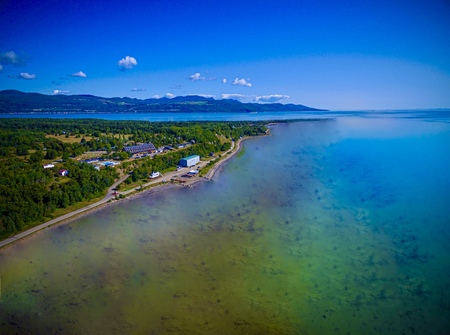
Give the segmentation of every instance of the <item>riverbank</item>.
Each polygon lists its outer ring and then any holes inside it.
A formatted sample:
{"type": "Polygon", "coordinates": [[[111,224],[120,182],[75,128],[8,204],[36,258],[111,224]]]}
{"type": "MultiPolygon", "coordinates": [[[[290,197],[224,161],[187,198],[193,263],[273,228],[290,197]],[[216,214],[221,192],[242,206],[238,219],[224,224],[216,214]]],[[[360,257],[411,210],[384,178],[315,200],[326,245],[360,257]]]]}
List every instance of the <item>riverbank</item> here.
{"type": "MultiPolygon", "coordinates": [[[[185,180],[184,183],[162,183],[158,180],[151,181],[142,185],[142,189],[135,189],[124,192],[117,192],[117,196],[112,194],[114,189],[129,176],[124,176],[114,183],[108,190],[107,194],[102,200],[48,221],[6,239],[0,242],[0,250],[12,245],[48,228],[56,225],[65,224],[82,217],[104,209],[105,207],[132,200],[142,196],[181,187],[193,187],[198,183],[216,179],[222,170],[224,165],[242,149],[242,143],[246,138],[242,138],[236,142],[232,142],[232,146],[228,151],[224,153],[225,157],[218,161],[208,172],[205,177],[199,177],[195,175],[191,178],[185,180]],[[124,198],[118,198],[119,194],[125,196],[124,198]]],[[[175,171],[164,176],[164,180],[168,178],[172,180],[179,172],[175,171]]],[[[201,162],[198,168],[204,168],[208,162],[201,162]]]]}

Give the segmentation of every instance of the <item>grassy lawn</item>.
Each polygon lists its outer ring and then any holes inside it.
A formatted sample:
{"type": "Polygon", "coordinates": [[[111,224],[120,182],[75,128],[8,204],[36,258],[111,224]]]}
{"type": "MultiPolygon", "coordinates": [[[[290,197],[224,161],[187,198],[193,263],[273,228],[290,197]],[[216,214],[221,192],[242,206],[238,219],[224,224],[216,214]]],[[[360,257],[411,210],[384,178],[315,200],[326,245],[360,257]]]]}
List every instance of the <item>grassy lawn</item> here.
{"type": "Polygon", "coordinates": [[[217,159],[219,155],[215,155],[217,156],[210,160],[209,161],[207,165],[206,165],[200,170],[199,175],[200,176],[205,176],[208,172],[209,170],[215,166],[217,162],[219,162],[222,158],[218,159],[220,160],[215,161],[217,159]],[[210,164],[209,163],[213,161],[216,163],[210,164]]]}
{"type": "MultiPolygon", "coordinates": [[[[128,184],[124,182],[120,184],[118,191],[127,191],[133,189],[139,188],[140,186],[149,182],[153,180],[149,178],[147,179],[139,180],[135,182],[132,182],[128,184]]],[[[175,171],[175,168],[171,168],[161,172],[163,175],[168,172],[172,172],[175,171]]],[[[148,186],[144,188],[153,187],[160,184],[161,183],[156,183],[156,184],[149,186],[148,186]]],[[[165,180],[164,176],[157,179],[161,181],[162,184],[162,180],[165,180]]]]}
{"type": "Polygon", "coordinates": [[[223,144],[227,142],[230,143],[230,139],[225,137],[224,135],[217,135],[218,139],[219,139],[221,144],[223,144]]]}
{"type": "MultiPolygon", "coordinates": [[[[61,141],[65,143],[71,143],[69,144],[76,143],[80,143],[83,137],[87,142],[93,139],[93,136],[83,135],[79,135],[81,136],[77,138],[75,135],[71,135],[67,138],[65,134],[60,134],[62,135],[46,135],[47,138],[53,138],[61,141]]],[[[116,135],[118,134],[114,135],[115,138],[119,138],[121,136],[126,140],[128,140],[131,135],[132,134],[120,135],[116,135]]],[[[102,132],[102,135],[106,136],[106,134],[102,132]]]]}
{"type": "Polygon", "coordinates": [[[92,136],[83,136],[76,138],[75,136],[71,136],[67,137],[63,134],[64,135],[46,135],[47,138],[53,138],[59,140],[64,143],[71,143],[69,144],[76,143],[80,143],[82,138],[84,137],[86,141],[90,141],[92,138],[92,136]]]}
{"type": "Polygon", "coordinates": [[[145,180],[141,180],[134,182],[133,182],[129,184],[124,183],[120,184],[119,192],[122,191],[126,191],[140,187],[141,184],[144,184],[150,181],[151,180],[147,179],[145,180]]]}

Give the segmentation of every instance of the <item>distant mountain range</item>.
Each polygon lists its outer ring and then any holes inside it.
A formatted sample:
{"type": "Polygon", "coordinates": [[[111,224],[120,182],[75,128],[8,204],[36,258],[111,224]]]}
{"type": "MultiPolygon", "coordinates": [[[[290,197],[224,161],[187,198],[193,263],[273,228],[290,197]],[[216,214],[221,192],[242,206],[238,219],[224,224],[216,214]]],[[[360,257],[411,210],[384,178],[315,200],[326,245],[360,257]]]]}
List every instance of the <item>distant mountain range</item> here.
{"type": "Polygon", "coordinates": [[[14,90],[5,90],[0,92],[0,113],[4,114],[19,113],[132,113],[177,112],[186,113],[193,112],[200,113],[223,112],[240,112],[244,113],[290,111],[320,111],[323,109],[316,109],[297,104],[290,104],[270,103],[266,104],[252,103],[243,103],[236,100],[228,99],[217,100],[194,95],[181,97],[152,99],[118,98],[104,98],[91,95],[47,95],[36,93],[27,93],[14,90]]]}

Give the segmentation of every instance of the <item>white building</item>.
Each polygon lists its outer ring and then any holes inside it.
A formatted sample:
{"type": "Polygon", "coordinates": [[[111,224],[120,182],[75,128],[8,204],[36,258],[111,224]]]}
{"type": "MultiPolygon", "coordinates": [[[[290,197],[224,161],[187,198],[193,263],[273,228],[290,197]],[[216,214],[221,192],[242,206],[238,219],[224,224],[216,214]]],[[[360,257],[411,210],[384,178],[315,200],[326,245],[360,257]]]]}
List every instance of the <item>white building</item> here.
{"type": "Polygon", "coordinates": [[[152,172],[152,173],[149,177],[150,179],[154,179],[159,177],[163,175],[159,172],[152,172]]]}
{"type": "Polygon", "coordinates": [[[198,155],[192,155],[181,159],[180,162],[180,166],[187,167],[193,166],[197,164],[200,160],[200,156],[198,155]]]}

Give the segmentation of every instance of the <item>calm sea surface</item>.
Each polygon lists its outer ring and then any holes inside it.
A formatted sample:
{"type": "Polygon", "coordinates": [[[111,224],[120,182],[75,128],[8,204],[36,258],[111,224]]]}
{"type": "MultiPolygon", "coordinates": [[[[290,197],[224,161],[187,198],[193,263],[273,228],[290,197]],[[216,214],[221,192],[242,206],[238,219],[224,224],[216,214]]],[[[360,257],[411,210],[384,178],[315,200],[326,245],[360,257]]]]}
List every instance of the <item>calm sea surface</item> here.
{"type": "Polygon", "coordinates": [[[390,117],[391,118],[425,118],[438,119],[442,121],[450,122],[450,110],[446,109],[440,109],[436,110],[432,110],[370,111],[309,111],[301,112],[295,111],[273,112],[247,113],[104,113],[100,114],[78,113],[61,113],[57,114],[41,113],[13,114],[0,114],[0,118],[40,118],[63,119],[70,119],[91,118],[113,120],[135,120],[156,122],[175,121],[245,121],[268,120],[283,120],[302,119],[325,118],[346,117],[357,116],[361,117],[380,118],[390,117]]]}
{"type": "Polygon", "coordinates": [[[360,334],[448,334],[450,326],[450,115],[425,115],[412,113],[402,115],[362,115],[276,125],[271,128],[272,136],[251,139],[245,142],[243,151],[226,166],[216,181],[200,183],[193,188],[168,190],[117,204],[67,224],[53,227],[0,252],[1,295],[0,300],[0,332],[4,334],[360,334]]]}

